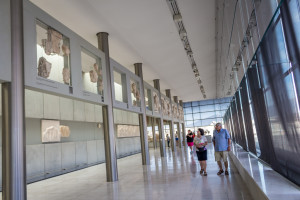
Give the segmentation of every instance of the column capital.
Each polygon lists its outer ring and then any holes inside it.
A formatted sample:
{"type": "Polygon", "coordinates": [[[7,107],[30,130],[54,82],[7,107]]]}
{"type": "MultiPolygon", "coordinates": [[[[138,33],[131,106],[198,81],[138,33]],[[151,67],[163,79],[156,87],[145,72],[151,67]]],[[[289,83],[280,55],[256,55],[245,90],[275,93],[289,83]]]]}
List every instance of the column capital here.
{"type": "Polygon", "coordinates": [[[109,33],[107,32],[99,32],[95,35],[99,36],[100,35],[107,35],[108,37],[109,33]]]}
{"type": "Polygon", "coordinates": [[[174,102],[177,103],[178,103],[178,96],[173,96],[174,102]]]}
{"type": "Polygon", "coordinates": [[[165,92],[166,92],[166,96],[172,100],[171,97],[171,90],[170,89],[166,89],[165,92]]]}

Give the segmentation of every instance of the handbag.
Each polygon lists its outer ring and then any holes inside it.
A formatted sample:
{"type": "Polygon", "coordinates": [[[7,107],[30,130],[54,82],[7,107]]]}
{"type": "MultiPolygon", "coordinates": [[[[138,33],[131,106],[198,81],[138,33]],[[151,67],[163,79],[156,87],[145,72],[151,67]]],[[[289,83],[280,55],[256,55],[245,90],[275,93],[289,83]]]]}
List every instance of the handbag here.
{"type": "Polygon", "coordinates": [[[204,147],[198,148],[197,148],[199,152],[204,152],[206,150],[205,145],[204,147]]]}

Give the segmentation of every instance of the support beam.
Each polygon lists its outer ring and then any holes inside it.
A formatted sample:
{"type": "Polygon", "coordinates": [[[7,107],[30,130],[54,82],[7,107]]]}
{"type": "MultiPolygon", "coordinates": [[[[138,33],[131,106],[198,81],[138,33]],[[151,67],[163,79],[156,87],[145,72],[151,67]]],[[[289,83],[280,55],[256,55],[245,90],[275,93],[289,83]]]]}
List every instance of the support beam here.
{"type": "MultiPolygon", "coordinates": [[[[159,130],[160,148],[161,157],[165,157],[165,143],[164,126],[162,112],[162,110],[160,110],[160,118],[157,119],[158,127],[159,130]]],[[[154,84],[154,88],[158,90],[160,92],[158,93],[160,105],[162,105],[161,98],[160,86],[160,82],[159,79],[155,79],[154,81],[153,79],[154,84]]]]}
{"type": "Polygon", "coordinates": [[[24,52],[23,29],[23,0],[11,0],[10,3],[11,31],[11,83],[2,83],[2,107],[3,111],[2,120],[2,175],[3,179],[2,184],[3,191],[2,196],[3,200],[27,200],[26,179],[26,142],[24,104],[24,52]]]}
{"type": "Polygon", "coordinates": [[[104,66],[106,70],[105,78],[107,79],[106,86],[106,91],[104,97],[107,101],[107,106],[102,106],[103,114],[104,136],[105,151],[106,167],[106,174],[108,182],[114,182],[118,180],[117,155],[116,157],[116,144],[114,132],[114,117],[113,119],[112,94],[111,73],[112,73],[110,65],[109,49],[108,38],[108,33],[104,32],[97,33],[98,43],[98,48],[104,52],[105,56],[106,66],[104,66]]]}
{"type": "MultiPolygon", "coordinates": [[[[175,138],[174,125],[173,116],[172,114],[172,118],[169,124],[170,124],[170,135],[171,141],[172,151],[175,151],[176,153],[176,143],[175,138]]],[[[171,91],[172,90],[168,89],[164,91],[166,91],[166,95],[170,100],[170,104],[172,108],[172,103],[171,99],[172,101],[171,91]]]]}
{"type": "Polygon", "coordinates": [[[136,63],[134,64],[135,70],[135,74],[140,77],[141,80],[140,87],[141,102],[142,114],[139,114],[140,135],[141,143],[142,160],[142,164],[145,165],[150,165],[149,152],[148,143],[147,124],[146,115],[145,96],[144,91],[145,91],[144,87],[143,74],[142,67],[142,63],[136,63]]]}

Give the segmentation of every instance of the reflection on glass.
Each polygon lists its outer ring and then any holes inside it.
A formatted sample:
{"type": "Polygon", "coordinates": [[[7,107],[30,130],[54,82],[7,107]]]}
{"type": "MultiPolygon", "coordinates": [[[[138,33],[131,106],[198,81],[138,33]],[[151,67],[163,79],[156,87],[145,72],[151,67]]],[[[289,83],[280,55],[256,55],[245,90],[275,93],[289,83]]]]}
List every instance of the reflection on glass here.
{"type": "Polygon", "coordinates": [[[144,93],[145,97],[145,101],[146,109],[151,111],[152,109],[152,103],[151,94],[151,90],[150,89],[146,89],[146,87],[144,93]]]}
{"type": "Polygon", "coordinates": [[[131,79],[130,81],[131,89],[131,95],[132,105],[135,106],[139,107],[141,106],[140,93],[140,89],[139,84],[138,82],[131,79]]]}
{"type": "Polygon", "coordinates": [[[70,76],[70,46],[69,39],[59,32],[51,27],[45,24],[38,20],[36,20],[36,26],[37,58],[37,72],[38,76],[43,78],[48,79],[69,85],[71,85],[70,76]]]}
{"type": "Polygon", "coordinates": [[[103,76],[102,74],[101,59],[84,49],[82,49],[81,54],[82,77],[83,83],[83,89],[86,91],[97,94],[103,94],[103,76]]]}
{"type": "Polygon", "coordinates": [[[114,86],[115,100],[118,101],[122,102],[127,103],[127,99],[126,82],[126,75],[124,74],[122,74],[116,71],[113,72],[114,80],[114,86]]]}

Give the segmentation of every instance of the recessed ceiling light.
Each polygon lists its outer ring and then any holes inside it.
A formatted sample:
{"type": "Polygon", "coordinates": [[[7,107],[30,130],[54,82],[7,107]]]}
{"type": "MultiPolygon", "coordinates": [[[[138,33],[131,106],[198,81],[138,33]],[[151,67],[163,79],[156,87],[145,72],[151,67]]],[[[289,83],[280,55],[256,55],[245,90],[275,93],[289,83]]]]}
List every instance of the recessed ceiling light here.
{"type": "Polygon", "coordinates": [[[182,39],[187,36],[187,34],[186,30],[182,29],[183,30],[180,30],[179,34],[181,38],[182,39]]]}
{"type": "Polygon", "coordinates": [[[173,20],[176,22],[182,21],[182,17],[181,14],[175,14],[177,15],[173,15],[173,20]]]}
{"type": "Polygon", "coordinates": [[[193,52],[191,51],[187,51],[187,55],[191,56],[192,54],[193,56],[193,52]]]}

